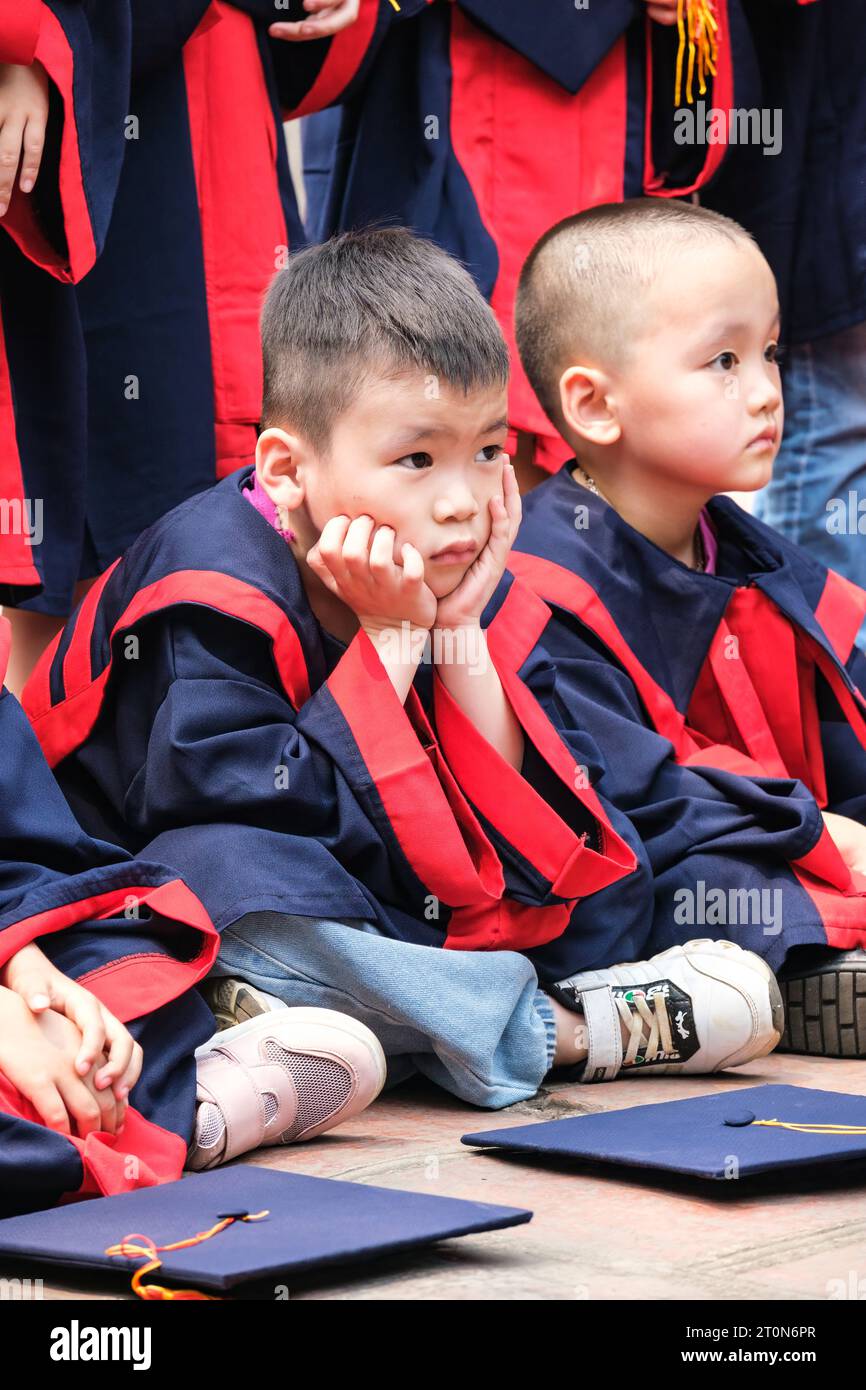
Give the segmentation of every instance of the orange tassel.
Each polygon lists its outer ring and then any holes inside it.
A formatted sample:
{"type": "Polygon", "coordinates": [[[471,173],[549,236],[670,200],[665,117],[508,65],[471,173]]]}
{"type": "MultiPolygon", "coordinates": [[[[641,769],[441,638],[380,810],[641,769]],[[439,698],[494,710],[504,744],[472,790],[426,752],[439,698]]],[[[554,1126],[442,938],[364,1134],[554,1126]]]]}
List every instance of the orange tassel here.
{"type": "Polygon", "coordinates": [[[147,1263],[133,1273],[131,1284],[133,1292],[143,1300],[187,1300],[220,1301],[214,1297],[193,1289],[174,1290],[157,1284],[142,1284],[144,1277],[162,1266],[159,1253],[192,1247],[214,1237],[238,1219],[245,1221],[257,1221],[269,1215],[269,1209],[261,1212],[240,1217],[229,1216],[220,1220],[211,1228],[194,1236],[171,1244],[156,1246],[150,1238],[140,1233],[133,1233],[126,1236],[117,1244],[106,1249],[105,1255],[147,1260],[147,1263]],[[141,1245],[133,1244],[140,1240],[141,1245]]]}
{"type": "Polygon", "coordinates": [[[688,61],[686,77],[686,100],[689,105],[694,102],[693,83],[696,68],[699,92],[703,96],[707,90],[706,73],[715,76],[718,53],[718,25],[714,11],[714,0],[677,0],[677,25],[679,40],[676,67],[674,103],[677,107],[681,104],[685,55],[688,46],[688,61]]]}

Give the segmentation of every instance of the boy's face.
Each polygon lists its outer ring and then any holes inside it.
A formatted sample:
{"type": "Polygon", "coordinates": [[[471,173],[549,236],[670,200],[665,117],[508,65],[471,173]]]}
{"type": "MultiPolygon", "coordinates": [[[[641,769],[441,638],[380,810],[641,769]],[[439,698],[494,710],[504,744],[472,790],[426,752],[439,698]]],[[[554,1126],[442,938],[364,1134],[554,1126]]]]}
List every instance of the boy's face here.
{"type": "Polygon", "coordinates": [[[416,546],[425,562],[425,580],[438,599],[454,590],[488,540],[491,525],[489,500],[501,495],[508,394],[502,387],[468,393],[442,383],[438,394],[428,398],[430,379],[420,373],[368,382],[334,425],[327,457],[306,452],[300,471],[311,536],[301,537],[312,545],[331,516],[371,516],[377,524],[391,526],[395,532],[394,556],[398,563],[404,541],[416,546]]]}
{"type": "Polygon", "coordinates": [[[658,278],[646,314],[652,325],[636,343],[630,361],[614,374],[614,393],[623,449],[647,472],[652,471],[660,481],[692,484],[698,491],[753,491],[768,483],[782,436],[783,412],[779,367],[775,359],[779,325],[777,293],[773,275],[760,252],[751,243],[718,241],[684,250],[658,278]]]}

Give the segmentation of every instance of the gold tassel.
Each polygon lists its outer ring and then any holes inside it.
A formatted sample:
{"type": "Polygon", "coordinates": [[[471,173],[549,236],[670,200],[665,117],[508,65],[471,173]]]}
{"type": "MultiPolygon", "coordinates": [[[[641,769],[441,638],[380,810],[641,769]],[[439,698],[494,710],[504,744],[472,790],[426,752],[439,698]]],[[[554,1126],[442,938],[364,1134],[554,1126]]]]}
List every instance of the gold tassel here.
{"type": "Polygon", "coordinates": [[[688,62],[686,78],[686,100],[689,105],[694,102],[693,82],[696,68],[700,95],[705,95],[707,90],[707,73],[715,77],[718,54],[718,24],[714,12],[714,0],[677,0],[677,25],[679,40],[676,67],[674,103],[677,108],[681,104],[685,55],[688,46],[688,62]]]}

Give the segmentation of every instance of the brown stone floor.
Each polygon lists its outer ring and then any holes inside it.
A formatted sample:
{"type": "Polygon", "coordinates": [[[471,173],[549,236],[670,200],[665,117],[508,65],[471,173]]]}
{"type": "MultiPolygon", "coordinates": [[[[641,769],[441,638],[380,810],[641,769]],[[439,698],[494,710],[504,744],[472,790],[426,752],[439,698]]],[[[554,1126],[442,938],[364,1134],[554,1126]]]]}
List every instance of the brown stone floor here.
{"type": "MultiPolygon", "coordinates": [[[[311,1278],[291,1290],[292,1298],[354,1300],[754,1300],[827,1300],[837,1279],[866,1296],[866,1165],[859,1181],[848,1176],[780,1191],[742,1191],[735,1182],[705,1186],[686,1180],[661,1181],[639,1171],[573,1167],[492,1156],[460,1144],[461,1134],[589,1111],[619,1108],[771,1082],[797,1084],[854,1093],[866,1092],[866,1063],[776,1055],[718,1078],[631,1080],[584,1088],[577,1083],[548,1085],[532,1100],[498,1112],[481,1111],[460,1103],[424,1081],[412,1081],[386,1094],[354,1122],[305,1145],[259,1152],[252,1161],[284,1170],[529,1208],[535,1213],[528,1226],[445,1242],[412,1257],[396,1257],[311,1278]]],[[[125,1296],[117,1284],[90,1280],[70,1284],[45,1283],[44,1297],[86,1299],[125,1296]]]]}

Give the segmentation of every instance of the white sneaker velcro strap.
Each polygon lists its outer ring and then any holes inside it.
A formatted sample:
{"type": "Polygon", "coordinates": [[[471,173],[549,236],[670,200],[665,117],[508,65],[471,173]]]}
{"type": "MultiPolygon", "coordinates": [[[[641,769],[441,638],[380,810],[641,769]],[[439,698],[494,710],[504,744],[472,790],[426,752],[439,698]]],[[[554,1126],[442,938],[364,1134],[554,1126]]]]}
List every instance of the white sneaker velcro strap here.
{"type": "Polygon", "coordinates": [[[250,1069],[228,1050],[215,1047],[211,1053],[197,1061],[197,1098],[209,1100],[220,1108],[226,1127],[226,1145],[221,1162],[226,1162],[261,1145],[266,1125],[264,1103],[260,1086],[261,1076],[257,1081],[250,1069]]]}
{"type": "Polygon", "coordinates": [[[620,1071],[623,1059],[622,1038],[619,1013],[609,984],[603,983],[590,986],[579,991],[579,999],[588,1031],[588,1052],[586,1065],[580,1079],[582,1083],[600,1082],[614,1079],[620,1071]]]}

